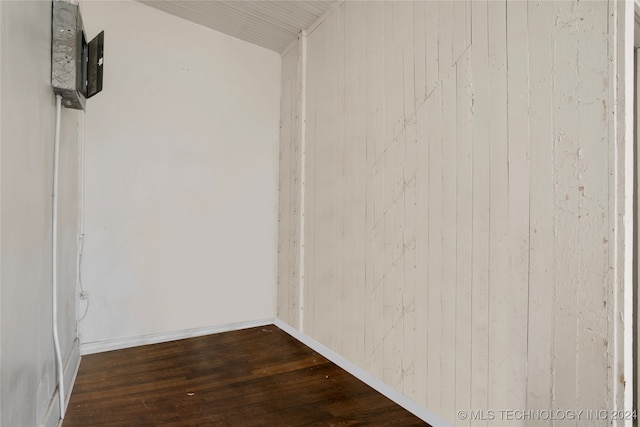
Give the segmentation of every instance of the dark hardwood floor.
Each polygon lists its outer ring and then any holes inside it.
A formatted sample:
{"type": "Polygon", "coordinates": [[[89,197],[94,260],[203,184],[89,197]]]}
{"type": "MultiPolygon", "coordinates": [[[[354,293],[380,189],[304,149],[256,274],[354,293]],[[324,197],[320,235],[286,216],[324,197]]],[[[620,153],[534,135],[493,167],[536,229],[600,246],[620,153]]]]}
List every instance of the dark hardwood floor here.
{"type": "Polygon", "coordinates": [[[423,426],[427,424],[276,327],[272,325],[85,356],[82,360],[63,426],[243,426],[423,426]]]}

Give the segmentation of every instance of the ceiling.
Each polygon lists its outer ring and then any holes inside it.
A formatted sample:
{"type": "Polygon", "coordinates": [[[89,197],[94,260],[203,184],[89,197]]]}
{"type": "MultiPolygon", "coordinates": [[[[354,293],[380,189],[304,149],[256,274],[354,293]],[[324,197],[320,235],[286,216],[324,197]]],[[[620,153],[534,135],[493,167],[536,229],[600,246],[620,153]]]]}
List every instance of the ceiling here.
{"type": "Polygon", "coordinates": [[[307,28],[332,7],[336,0],[292,1],[265,0],[138,0],[147,5],[212,29],[280,53],[296,38],[299,31],[307,28]]]}

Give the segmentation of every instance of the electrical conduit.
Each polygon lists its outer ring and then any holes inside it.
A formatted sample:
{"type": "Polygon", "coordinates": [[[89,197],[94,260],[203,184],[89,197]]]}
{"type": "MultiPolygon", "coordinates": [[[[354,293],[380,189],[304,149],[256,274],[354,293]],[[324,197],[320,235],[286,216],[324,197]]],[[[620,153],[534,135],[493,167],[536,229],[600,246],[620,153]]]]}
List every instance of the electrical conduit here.
{"type": "Polygon", "coordinates": [[[64,374],[58,332],[58,313],[57,268],[58,224],[58,202],[57,198],[58,194],[59,158],[60,145],[61,97],[60,95],[56,95],[56,111],[55,128],[54,151],[53,184],[52,205],[52,325],[56,364],[58,388],[58,394],[60,410],[60,419],[64,419],[65,411],[64,374]]]}

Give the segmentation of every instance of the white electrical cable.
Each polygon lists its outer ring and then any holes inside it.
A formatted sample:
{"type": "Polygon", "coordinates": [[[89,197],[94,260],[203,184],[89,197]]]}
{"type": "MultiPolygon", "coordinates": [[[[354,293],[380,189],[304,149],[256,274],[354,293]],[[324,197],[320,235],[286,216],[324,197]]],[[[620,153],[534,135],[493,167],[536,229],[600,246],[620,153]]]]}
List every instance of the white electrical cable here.
{"type": "Polygon", "coordinates": [[[84,290],[82,280],[82,262],[84,250],[84,204],[85,206],[84,198],[85,192],[84,188],[85,166],[85,151],[84,147],[85,135],[85,125],[84,116],[85,112],[81,110],[79,117],[77,133],[78,137],[79,167],[78,171],[79,175],[79,190],[80,194],[79,213],[79,226],[77,264],[77,275],[76,280],[78,291],[79,299],[85,301],[85,307],[82,315],[77,318],[76,328],[78,327],[78,323],[82,321],[87,315],[89,307],[89,302],[88,293],[84,290]]]}
{"type": "Polygon", "coordinates": [[[56,113],[54,149],[53,185],[52,204],[52,304],[52,321],[53,337],[57,371],[58,392],[60,411],[60,419],[64,419],[65,411],[64,378],[58,331],[58,309],[57,286],[57,264],[58,222],[58,203],[57,199],[58,187],[59,163],[60,139],[61,96],[56,94],[56,113]]]}

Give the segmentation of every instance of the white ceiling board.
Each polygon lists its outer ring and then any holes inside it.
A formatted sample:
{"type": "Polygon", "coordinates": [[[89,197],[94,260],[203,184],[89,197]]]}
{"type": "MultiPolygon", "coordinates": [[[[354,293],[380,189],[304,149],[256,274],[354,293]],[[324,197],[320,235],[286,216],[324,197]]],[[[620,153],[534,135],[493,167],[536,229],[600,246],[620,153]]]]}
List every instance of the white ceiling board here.
{"type": "Polygon", "coordinates": [[[335,4],[336,0],[293,1],[259,0],[139,0],[144,4],[212,29],[280,53],[296,38],[299,31],[309,27],[335,4]]]}

